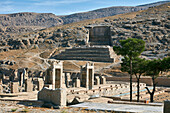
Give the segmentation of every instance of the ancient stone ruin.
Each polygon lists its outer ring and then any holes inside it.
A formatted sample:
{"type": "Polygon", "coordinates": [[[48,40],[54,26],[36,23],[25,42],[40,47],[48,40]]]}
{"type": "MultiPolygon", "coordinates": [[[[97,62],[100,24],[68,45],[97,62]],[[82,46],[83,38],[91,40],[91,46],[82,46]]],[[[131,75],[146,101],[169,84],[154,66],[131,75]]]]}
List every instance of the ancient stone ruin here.
{"type": "Polygon", "coordinates": [[[86,39],[86,45],[79,47],[77,47],[69,48],[64,51],[63,51],[59,54],[53,57],[54,58],[58,60],[83,60],[87,61],[102,62],[115,62],[117,56],[114,52],[112,46],[111,48],[112,44],[110,30],[110,26],[94,25],[90,25],[92,26],[87,26],[85,27],[89,29],[89,34],[86,39]]]}
{"type": "MultiPolygon", "coordinates": [[[[51,103],[59,107],[63,107],[67,105],[67,104],[76,103],[82,102],[89,99],[90,98],[104,96],[110,96],[130,91],[129,90],[129,84],[127,83],[123,83],[119,84],[115,83],[107,83],[106,80],[105,76],[99,75],[95,75],[94,72],[94,64],[90,62],[89,62],[84,66],[82,66],[80,70],[80,74],[74,74],[68,73],[63,71],[63,62],[61,61],[54,61],[51,66],[47,71],[44,87],[38,94],[38,100],[44,101],[46,103],[51,103]]],[[[140,84],[141,88],[143,88],[147,85],[143,83],[142,83],[140,84]]],[[[133,90],[137,89],[135,88],[136,84],[134,82],[133,87],[134,85],[133,90]]]]}

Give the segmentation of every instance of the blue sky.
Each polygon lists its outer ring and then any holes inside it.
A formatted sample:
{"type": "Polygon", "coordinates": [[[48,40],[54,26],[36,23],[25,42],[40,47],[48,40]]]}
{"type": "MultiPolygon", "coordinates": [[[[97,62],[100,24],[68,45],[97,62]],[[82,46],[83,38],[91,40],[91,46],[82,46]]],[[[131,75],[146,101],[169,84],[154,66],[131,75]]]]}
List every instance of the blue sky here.
{"type": "Polygon", "coordinates": [[[75,13],[88,11],[97,9],[102,8],[114,6],[133,6],[145,4],[160,1],[165,1],[163,0],[0,0],[0,14],[7,14],[21,12],[28,12],[47,13],[53,13],[57,15],[65,15],[75,13]]]}

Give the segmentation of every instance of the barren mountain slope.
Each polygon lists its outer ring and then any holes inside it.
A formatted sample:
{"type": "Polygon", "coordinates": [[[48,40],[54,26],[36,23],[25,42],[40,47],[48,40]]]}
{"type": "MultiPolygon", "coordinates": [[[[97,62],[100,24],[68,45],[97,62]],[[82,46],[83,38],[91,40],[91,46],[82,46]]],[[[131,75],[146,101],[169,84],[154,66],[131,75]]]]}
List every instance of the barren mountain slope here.
{"type": "Polygon", "coordinates": [[[114,45],[119,44],[119,40],[126,39],[130,37],[134,38],[143,39],[146,43],[146,49],[143,55],[147,57],[163,57],[168,55],[170,48],[170,12],[170,2],[156,7],[150,8],[146,10],[135,12],[123,14],[102,18],[90,20],[81,21],[81,22],[74,23],[53,27],[30,33],[25,34],[18,37],[13,38],[3,39],[0,42],[0,55],[3,56],[0,60],[2,60],[1,65],[2,68],[10,66],[15,67],[14,64],[21,68],[22,67],[28,66],[32,69],[44,69],[49,66],[46,61],[50,55],[53,55],[58,53],[66,47],[73,47],[83,45],[85,44],[85,39],[88,32],[85,28],[86,25],[93,24],[98,24],[111,25],[112,40],[114,45]]]}
{"type": "Polygon", "coordinates": [[[53,14],[49,13],[30,13],[32,12],[22,13],[6,14],[0,15],[0,38],[9,38],[16,35],[24,33],[31,32],[37,30],[46,28],[58,25],[66,24],[74,22],[78,22],[84,20],[93,19],[111,16],[115,15],[120,14],[126,13],[133,12],[146,9],[150,7],[152,7],[165,3],[170,2],[169,0],[165,1],[163,1],[147,4],[138,6],[130,7],[125,7],[121,6],[104,8],[91,11],[82,13],[78,13],[64,16],[57,16],[53,14]]]}
{"type": "Polygon", "coordinates": [[[64,24],[68,24],[69,23],[83,21],[81,20],[93,19],[105,17],[112,16],[119,14],[127,13],[132,12],[140,11],[141,10],[145,10],[149,8],[150,7],[158,6],[159,5],[170,2],[169,0],[165,1],[163,1],[147,4],[142,5],[138,6],[130,7],[131,6],[127,7],[123,6],[111,7],[99,9],[87,12],[81,13],[79,13],[68,15],[61,17],[62,21],[63,19],[64,24]]]}
{"type": "Polygon", "coordinates": [[[1,14],[0,17],[0,32],[2,36],[13,34],[18,34],[26,32],[30,32],[35,30],[38,29],[46,28],[54,26],[63,24],[63,23],[62,19],[61,19],[55,15],[50,13],[15,13],[13,14],[1,14]]]}

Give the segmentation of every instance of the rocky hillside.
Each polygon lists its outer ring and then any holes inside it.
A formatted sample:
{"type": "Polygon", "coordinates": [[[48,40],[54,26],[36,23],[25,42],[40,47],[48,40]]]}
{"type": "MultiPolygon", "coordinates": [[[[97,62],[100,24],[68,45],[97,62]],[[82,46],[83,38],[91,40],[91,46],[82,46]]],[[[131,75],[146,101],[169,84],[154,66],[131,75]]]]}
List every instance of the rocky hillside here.
{"type": "Polygon", "coordinates": [[[16,13],[12,14],[6,14],[0,15],[0,31],[1,35],[6,36],[4,35],[9,35],[11,33],[19,34],[20,33],[29,32],[33,31],[37,29],[40,29],[54,26],[63,24],[63,23],[62,19],[61,19],[55,15],[50,13],[16,13]]]}
{"type": "Polygon", "coordinates": [[[119,14],[127,13],[131,12],[135,12],[141,10],[145,10],[149,8],[150,7],[158,6],[159,5],[170,2],[170,0],[166,0],[168,1],[164,1],[148,4],[132,7],[123,7],[119,6],[115,7],[111,7],[100,9],[99,9],[92,11],[82,13],[78,13],[74,14],[61,17],[62,21],[63,19],[64,24],[68,24],[69,23],[83,21],[81,20],[93,19],[105,17],[112,16],[119,14]]]}
{"type": "Polygon", "coordinates": [[[114,45],[119,45],[119,40],[126,39],[130,37],[134,38],[143,39],[146,43],[146,49],[144,53],[143,51],[143,56],[153,58],[161,58],[166,56],[170,54],[170,14],[170,2],[162,5],[155,7],[150,8],[146,10],[118,15],[90,20],[86,20],[79,22],[58,26],[53,27],[29,33],[13,38],[4,38],[6,39],[1,38],[0,43],[0,60],[2,60],[2,64],[1,67],[9,66],[20,67],[25,67],[29,66],[33,69],[35,68],[40,69],[44,69],[48,66],[46,61],[49,56],[59,53],[61,49],[65,49],[67,47],[84,46],[86,37],[87,37],[88,31],[84,26],[91,24],[96,24],[109,25],[111,26],[112,40],[114,45]]]}
{"type": "Polygon", "coordinates": [[[142,6],[130,7],[111,7],[107,8],[99,9],[92,11],[82,13],[78,13],[70,15],[62,16],[57,16],[53,14],[49,13],[24,13],[6,14],[0,15],[0,37],[4,38],[8,38],[13,36],[14,35],[30,32],[37,30],[46,28],[58,25],[66,24],[70,23],[77,22],[84,20],[93,19],[111,16],[115,15],[120,14],[126,13],[133,12],[146,9],[150,7],[152,7],[165,3],[169,2],[169,0],[167,1],[163,1],[150,4],[140,5],[142,6]]]}

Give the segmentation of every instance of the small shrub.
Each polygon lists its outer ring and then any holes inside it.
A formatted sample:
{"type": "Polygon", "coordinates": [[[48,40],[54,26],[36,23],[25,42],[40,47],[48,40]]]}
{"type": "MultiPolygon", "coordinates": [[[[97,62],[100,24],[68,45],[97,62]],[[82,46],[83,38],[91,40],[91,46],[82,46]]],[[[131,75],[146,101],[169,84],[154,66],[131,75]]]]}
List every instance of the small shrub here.
{"type": "Polygon", "coordinates": [[[17,108],[13,108],[12,110],[11,108],[11,112],[13,112],[17,111],[17,108]]]}
{"type": "Polygon", "coordinates": [[[67,113],[67,111],[65,109],[60,112],[62,113],[67,113]]]}
{"type": "Polygon", "coordinates": [[[26,112],[25,113],[30,111],[27,109],[23,109],[22,112],[26,112]]]}

